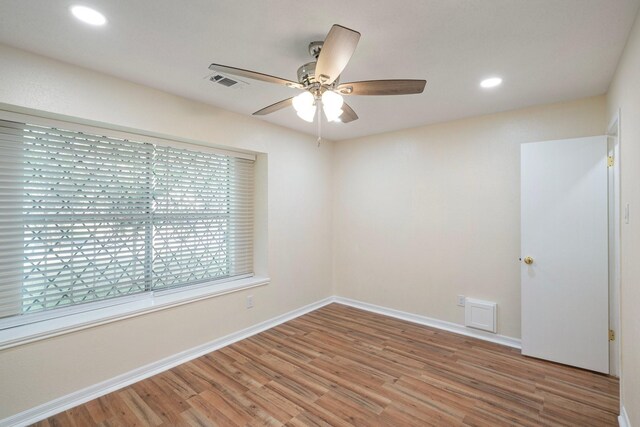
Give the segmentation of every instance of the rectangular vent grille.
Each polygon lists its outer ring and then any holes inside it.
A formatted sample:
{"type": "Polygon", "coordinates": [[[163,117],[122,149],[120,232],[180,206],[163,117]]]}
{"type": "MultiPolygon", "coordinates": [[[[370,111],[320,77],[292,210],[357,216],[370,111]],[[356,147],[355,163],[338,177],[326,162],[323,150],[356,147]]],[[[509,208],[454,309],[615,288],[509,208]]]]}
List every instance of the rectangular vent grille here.
{"type": "Polygon", "coordinates": [[[210,78],[210,81],[219,83],[220,84],[227,87],[230,87],[238,83],[238,82],[229,78],[225,77],[221,75],[215,75],[210,78]]]}

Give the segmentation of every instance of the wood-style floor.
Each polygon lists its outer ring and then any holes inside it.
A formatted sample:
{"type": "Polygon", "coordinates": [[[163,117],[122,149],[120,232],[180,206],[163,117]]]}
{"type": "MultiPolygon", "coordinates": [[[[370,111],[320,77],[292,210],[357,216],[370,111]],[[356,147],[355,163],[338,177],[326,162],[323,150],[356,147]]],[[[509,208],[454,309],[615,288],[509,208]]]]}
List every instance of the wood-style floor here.
{"type": "Polygon", "coordinates": [[[138,425],[247,426],[270,425],[305,426],[430,426],[512,426],[516,425],[615,426],[619,404],[617,379],[595,373],[521,356],[517,350],[339,305],[333,304],[316,311],[40,422],[38,426],[134,426],[138,425]]]}

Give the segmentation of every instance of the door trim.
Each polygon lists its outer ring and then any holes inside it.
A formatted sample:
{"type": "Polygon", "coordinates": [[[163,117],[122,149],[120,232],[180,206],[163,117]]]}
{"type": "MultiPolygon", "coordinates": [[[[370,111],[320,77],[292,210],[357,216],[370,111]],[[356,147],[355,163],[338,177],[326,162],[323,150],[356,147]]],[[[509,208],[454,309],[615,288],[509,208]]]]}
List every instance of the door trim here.
{"type": "Polygon", "coordinates": [[[609,219],[609,230],[613,231],[609,236],[609,267],[610,271],[609,278],[609,323],[610,327],[615,333],[615,339],[610,342],[610,375],[621,377],[621,350],[620,341],[621,337],[620,304],[620,293],[621,285],[620,281],[621,227],[621,208],[620,175],[621,156],[620,143],[620,110],[618,110],[611,120],[607,130],[608,144],[608,153],[614,157],[614,162],[609,174],[609,180],[613,179],[613,185],[609,185],[609,190],[613,190],[613,194],[608,195],[609,205],[613,204],[613,209],[609,209],[610,214],[609,219]]]}

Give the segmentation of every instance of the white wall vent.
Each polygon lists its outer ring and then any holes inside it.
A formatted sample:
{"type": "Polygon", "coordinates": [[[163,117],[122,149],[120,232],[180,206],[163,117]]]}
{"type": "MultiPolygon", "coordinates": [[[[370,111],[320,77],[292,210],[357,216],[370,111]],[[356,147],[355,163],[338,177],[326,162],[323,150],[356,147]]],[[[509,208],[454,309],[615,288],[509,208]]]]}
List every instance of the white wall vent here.
{"type": "Polygon", "coordinates": [[[496,333],[497,331],[497,303],[467,298],[466,297],[465,306],[465,326],[496,333]]]}

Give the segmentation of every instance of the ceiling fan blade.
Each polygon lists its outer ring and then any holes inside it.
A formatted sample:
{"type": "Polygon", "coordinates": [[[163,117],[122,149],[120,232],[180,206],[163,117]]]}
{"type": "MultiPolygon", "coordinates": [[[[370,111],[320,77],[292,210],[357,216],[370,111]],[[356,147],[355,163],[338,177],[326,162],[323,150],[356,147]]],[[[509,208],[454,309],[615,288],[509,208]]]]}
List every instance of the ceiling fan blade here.
{"type": "Polygon", "coordinates": [[[253,115],[266,115],[282,109],[291,106],[293,98],[290,98],[283,100],[270,105],[264,108],[253,113],[253,115]]]}
{"type": "Polygon", "coordinates": [[[298,88],[300,89],[304,87],[299,83],[285,79],[253,71],[217,64],[212,64],[208,67],[211,70],[233,75],[250,79],[287,86],[287,87],[298,88]]]}
{"type": "Polygon", "coordinates": [[[340,121],[344,123],[348,123],[350,122],[358,119],[358,117],[354,110],[347,104],[343,102],[342,108],[343,112],[340,117],[340,121]]]}
{"type": "Polygon", "coordinates": [[[318,58],[315,70],[316,79],[325,84],[331,84],[342,72],[346,66],[354,52],[358,43],[360,37],[360,33],[342,26],[334,24],[326,37],[318,58]]]}
{"type": "Polygon", "coordinates": [[[422,93],[426,84],[426,80],[374,80],[372,81],[365,81],[345,83],[339,85],[336,89],[341,95],[394,95],[417,94],[422,93]]]}

